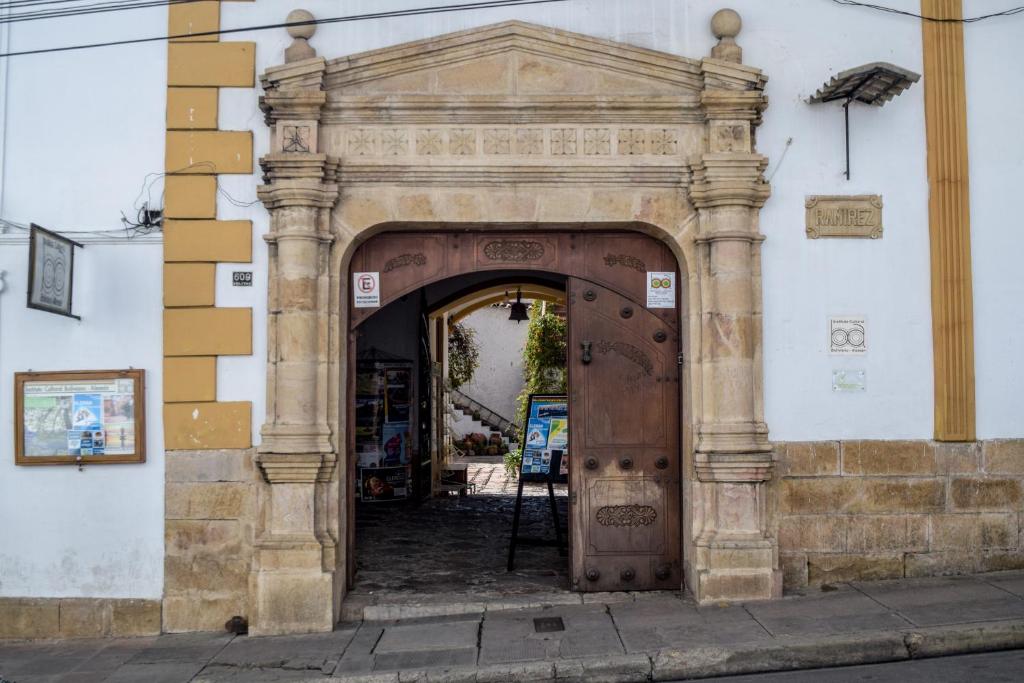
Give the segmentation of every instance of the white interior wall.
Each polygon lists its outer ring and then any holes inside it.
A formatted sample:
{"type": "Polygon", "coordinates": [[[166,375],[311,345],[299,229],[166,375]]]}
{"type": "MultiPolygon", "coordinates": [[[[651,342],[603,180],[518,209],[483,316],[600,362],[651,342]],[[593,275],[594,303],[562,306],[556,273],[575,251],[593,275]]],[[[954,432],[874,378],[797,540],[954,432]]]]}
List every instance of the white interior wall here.
{"type": "MultiPolygon", "coordinates": [[[[74,309],[80,321],[25,308],[28,246],[23,233],[0,235],[0,270],[6,271],[6,291],[0,292],[0,447],[0,596],[160,598],[163,584],[163,508],[161,274],[162,250],[158,238],[128,243],[82,237],[87,246],[75,255],[74,309]],[[81,473],[73,466],[15,467],[13,451],[13,372],[26,371],[129,368],[146,369],[147,462],[140,465],[89,465],[81,473]]],[[[8,85],[1,95],[6,116],[2,162],[2,218],[20,223],[34,222],[61,231],[119,229],[121,210],[131,216],[146,174],[163,171],[166,70],[166,44],[154,43],[0,60],[8,85]]],[[[11,25],[9,49],[19,50],[165,34],[168,10],[160,8],[11,25]]],[[[153,199],[159,202],[162,183],[156,183],[153,199]]]]}
{"type": "Polygon", "coordinates": [[[515,420],[515,402],[524,385],[522,352],[526,342],[529,326],[527,321],[517,323],[509,321],[509,308],[488,306],[475,311],[460,321],[475,331],[480,353],[480,364],[471,381],[460,387],[460,391],[509,420],[515,420]]]}

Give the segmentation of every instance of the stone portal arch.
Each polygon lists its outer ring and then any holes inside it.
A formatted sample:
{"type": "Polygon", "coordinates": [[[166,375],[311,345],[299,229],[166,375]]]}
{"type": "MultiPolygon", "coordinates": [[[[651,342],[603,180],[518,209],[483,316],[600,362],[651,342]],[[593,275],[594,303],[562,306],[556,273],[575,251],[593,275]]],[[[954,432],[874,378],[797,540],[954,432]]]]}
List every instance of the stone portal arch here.
{"type": "Polygon", "coordinates": [[[719,23],[721,42],[710,59],[696,60],[519,22],[508,22],[328,61],[316,56],[300,37],[287,55],[295,59],[262,75],[263,105],[272,133],[272,152],[261,160],[266,182],[259,195],[271,214],[268,357],[268,411],[256,460],[266,481],[251,580],[254,634],[328,630],[337,618],[345,589],[345,534],[349,487],[339,453],[345,446],[344,402],[349,334],[349,263],[357,246],[383,230],[487,230],[544,235],[546,231],[641,230],[664,242],[676,257],[684,279],[684,487],[680,514],[686,582],[700,600],[767,598],[781,593],[776,545],[768,530],[765,482],[771,477],[772,457],[762,413],[760,246],[757,212],[770,193],[762,174],[767,160],[754,151],[754,132],[765,104],[762,72],[739,63],[739,51],[732,39],[739,27],[719,23]]]}

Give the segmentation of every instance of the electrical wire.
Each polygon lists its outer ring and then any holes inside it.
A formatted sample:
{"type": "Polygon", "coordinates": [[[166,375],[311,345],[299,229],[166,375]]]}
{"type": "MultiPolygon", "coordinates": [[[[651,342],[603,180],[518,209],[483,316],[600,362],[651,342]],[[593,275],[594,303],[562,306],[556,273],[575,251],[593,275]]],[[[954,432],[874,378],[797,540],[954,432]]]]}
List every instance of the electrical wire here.
{"type": "Polygon", "coordinates": [[[499,8],[567,2],[572,0],[489,0],[483,2],[467,3],[352,15],[292,22],[285,22],[229,29],[161,36],[86,44],[0,53],[0,58],[62,52],[125,45],[164,41],[182,38],[212,36],[311,25],[342,23],[367,20],[444,13],[468,10],[499,8]]]}
{"type": "Polygon", "coordinates": [[[119,2],[108,1],[104,2],[82,5],[21,12],[11,11],[22,8],[5,8],[0,5],[0,24],[14,23],[47,19],[62,18],[101,13],[160,7],[171,5],[193,3],[201,0],[123,0],[119,2]]]}
{"type": "MultiPolygon", "coordinates": [[[[123,228],[105,230],[55,231],[63,235],[89,235],[105,237],[124,232],[127,239],[162,231],[162,221],[163,193],[161,193],[159,208],[151,209],[153,205],[151,195],[153,186],[160,180],[169,175],[181,174],[187,171],[202,168],[214,175],[218,171],[215,163],[203,160],[169,172],[153,172],[145,175],[139,192],[131,205],[138,215],[135,221],[126,218],[122,211],[123,228]],[[139,203],[143,196],[146,195],[146,202],[139,203]]],[[[247,202],[236,198],[218,185],[217,193],[235,207],[247,208],[260,203],[259,199],[247,202]]],[[[29,226],[0,218],[0,227],[27,232],[31,230],[29,226]]]]}
{"type": "Polygon", "coordinates": [[[900,15],[938,23],[955,23],[968,24],[999,17],[1012,16],[1017,14],[1024,13],[1024,6],[1019,6],[998,12],[961,19],[953,18],[942,18],[926,16],[895,8],[852,0],[833,0],[836,4],[866,8],[882,12],[900,15]]]}

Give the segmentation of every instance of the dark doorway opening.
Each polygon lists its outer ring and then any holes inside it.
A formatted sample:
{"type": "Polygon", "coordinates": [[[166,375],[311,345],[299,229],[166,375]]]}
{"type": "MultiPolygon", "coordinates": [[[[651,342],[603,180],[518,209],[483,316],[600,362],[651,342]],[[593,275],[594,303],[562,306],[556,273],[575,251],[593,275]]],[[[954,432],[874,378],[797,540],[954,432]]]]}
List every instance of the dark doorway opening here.
{"type": "MultiPolygon", "coordinates": [[[[519,546],[514,571],[505,569],[518,483],[505,464],[522,440],[512,398],[506,401],[486,400],[500,408],[488,407],[480,395],[495,396],[487,390],[489,377],[500,363],[522,368],[522,339],[531,321],[511,321],[509,304],[525,291],[528,305],[557,308],[564,318],[565,276],[533,271],[508,270],[465,274],[431,283],[409,292],[378,309],[355,328],[355,414],[354,475],[355,563],[350,580],[349,600],[377,605],[442,602],[459,603],[490,602],[563,593],[569,590],[569,558],[555,547],[519,546]],[[448,380],[448,343],[451,330],[468,320],[476,322],[483,346],[498,349],[468,384],[455,389],[448,380]],[[552,301],[531,298],[542,292],[552,301]]],[[[546,485],[525,485],[519,534],[554,539],[556,535],[546,485]]],[[[567,531],[568,486],[556,486],[556,501],[563,534],[567,531]]]]}

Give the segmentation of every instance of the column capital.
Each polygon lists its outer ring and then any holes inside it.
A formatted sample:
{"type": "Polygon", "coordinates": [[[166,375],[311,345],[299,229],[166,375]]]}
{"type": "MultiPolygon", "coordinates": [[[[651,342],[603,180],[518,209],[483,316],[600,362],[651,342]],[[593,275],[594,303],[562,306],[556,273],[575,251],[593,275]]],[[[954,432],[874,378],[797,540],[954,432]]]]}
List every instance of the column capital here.
{"type": "Polygon", "coordinates": [[[332,453],[333,449],[330,439],[331,433],[329,428],[324,424],[280,424],[268,423],[263,426],[261,430],[262,443],[257,449],[260,454],[295,454],[314,453],[323,454],[332,453]]]}
{"type": "Polygon", "coordinates": [[[691,201],[696,208],[701,209],[729,206],[760,208],[770,195],[770,185],[763,179],[763,172],[767,165],[767,157],[754,153],[711,152],[694,159],[689,164],[692,176],[692,180],[689,192],[691,201]]]}
{"type": "Polygon", "coordinates": [[[322,209],[329,209],[333,207],[338,197],[339,191],[336,179],[339,161],[323,154],[281,153],[264,156],[260,161],[266,184],[259,187],[257,191],[258,196],[269,211],[286,207],[304,207],[322,209]]]}
{"type": "Polygon", "coordinates": [[[328,458],[322,453],[266,453],[260,452],[256,460],[267,482],[271,484],[284,484],[288,483],[303,484],[311,484],[321,481],[325,481],[325,469],[328,480],[334,463],[333,458],[328,458]]]}
{"type": "Polygon", "coordinates": [[[282,90],[271,90],[261,97],[259,105],[264,114],[265,121],[269,127],[280,121],[319,121],[322,107],[326,102],[326,92],[319,90],[296,89],[282,90]]]}
{"type": "Polygon", "coordinates": [[[695,469],[698,480],[704,482],[721,482],[754,483],[768,481],[772,478],[774,466],[774,460],[772,452],[762,453],[744,453],[738,454],[716,453],[699,453],[695,453],[695,469]]]}
{"type": "Polygon", "coordinates": [[[755,126],[759,125],[762,119],[761,114],[768,106],[768,98],[759,90],[706,89],[701,94],[701,105],[704,112],[706,121],[711,122],[716,120],[749,121],[755,126]]]}
{"type": "Polygon", "coordinates": [[[713,455],[738,456],[771,454],[773,448],[768,440],[768,427],[764,422],[712,422],[701,424],[697,430],[697,442],[694,449],[698,455],[713,455]]]}

